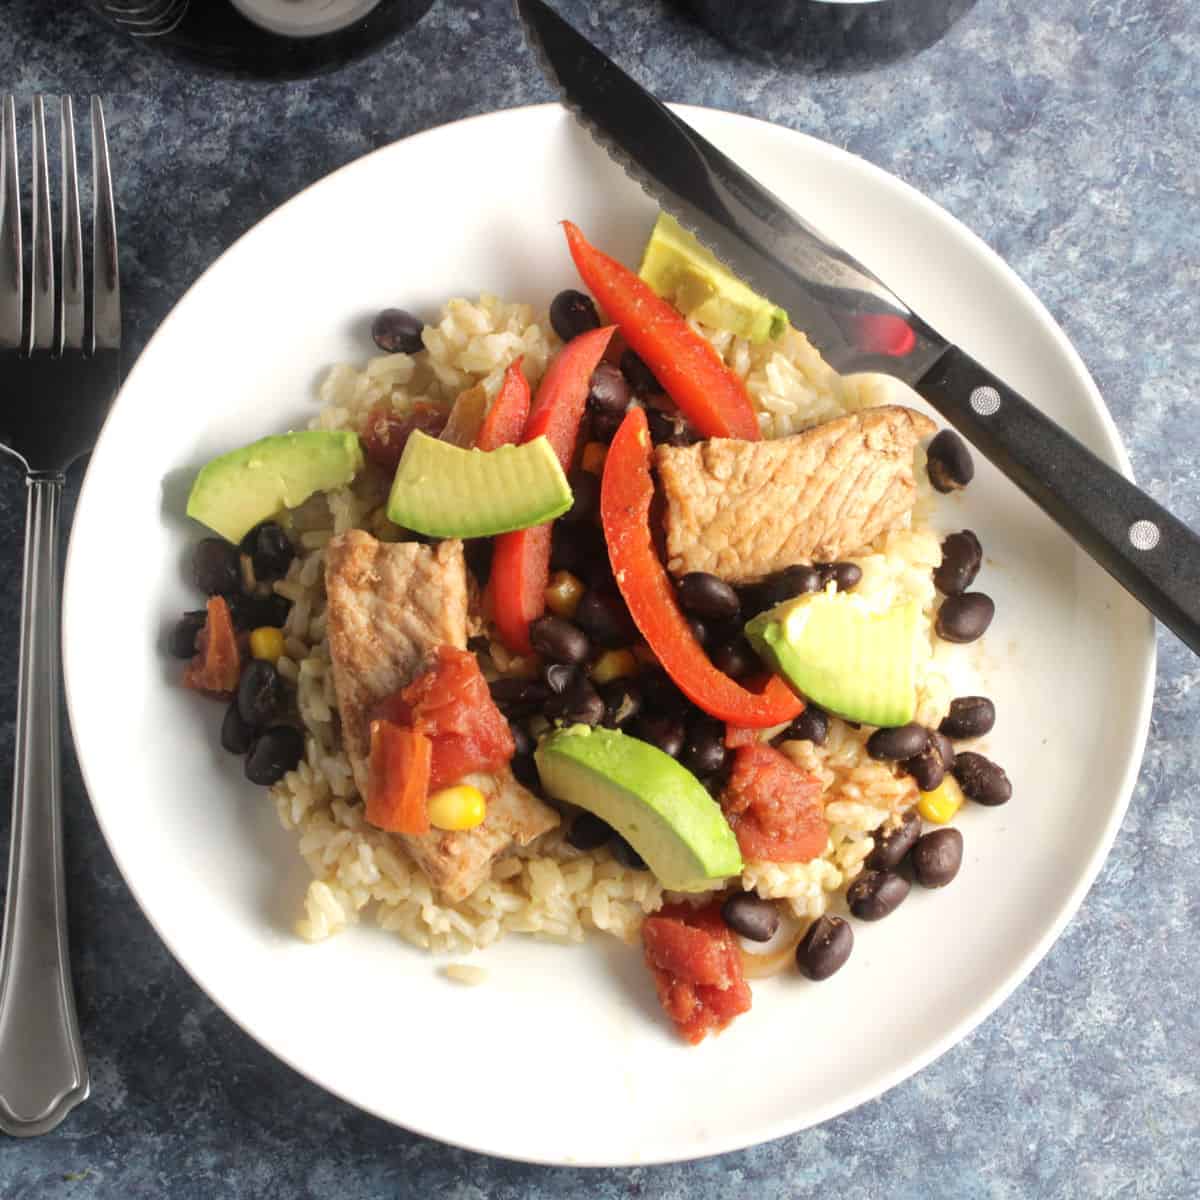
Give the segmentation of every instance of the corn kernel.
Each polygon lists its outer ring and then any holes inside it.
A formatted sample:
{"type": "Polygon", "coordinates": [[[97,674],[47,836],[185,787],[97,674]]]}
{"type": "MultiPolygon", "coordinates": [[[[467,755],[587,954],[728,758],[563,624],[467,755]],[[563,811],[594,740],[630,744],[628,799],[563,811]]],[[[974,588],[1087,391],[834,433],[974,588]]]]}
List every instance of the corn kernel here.
{"type": "Polygon", "coordinates": [[[960,787],[954,776],[946,775],[942,783],[934,790],[920,793],[917,808],[922,818],[936,824],[946,824],[950,822],[963,804],[964,798],[960,787]]]}
{"type": "Polygon", "coordinates": [[[608,450],[604,444],[599,442],[589,442],[584,447],[581,458],[581,466],[583,470],[598,475],[602,475],[608,450]]]}
{"type": "Polygon", "coordinates": [[[557,571],[552,576],[545,590],[545,605],[556,615],[568,620],[574,617],[585,589],[583,583],[575,576],[567,571],[557,571]]]}
{"type": "Polygon", "coordinates": [[[637,672],[638,663],[633,653],[629,649],[605,650],[596,660],[591,668],[591,678],[597,684],[604,684],[612,680],[629,677],[637,672]]]}
{"type": "Polygon", "coordinates": [[[275,627],[261,627],[253,630],[249,637],[249,646],[251,654],[255,659],[261,659],[274,663],[285,653],[285,642],[282,630],[275,627]]]}
{"type": "Polygon", "coordinates": [[[449,831],[460,831],[474,828],[482,823],[486,815],[486,801],[482,792],[473,786],[461,784],[442,789],[430,796],[427,803],[429,821],[434,827],[449,831]]]}

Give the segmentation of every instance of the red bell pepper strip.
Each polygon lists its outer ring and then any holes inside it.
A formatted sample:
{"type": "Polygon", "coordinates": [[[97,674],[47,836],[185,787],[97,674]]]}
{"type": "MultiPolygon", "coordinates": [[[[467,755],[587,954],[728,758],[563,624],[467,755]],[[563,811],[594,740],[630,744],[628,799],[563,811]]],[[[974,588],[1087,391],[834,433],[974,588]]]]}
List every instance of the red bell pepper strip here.
{"type": "Polygon", "coordinates": [[[517,443],[521,438],[529,415],[531,395],[529,385],[522,371],[522,357],[518,357],[507,368],[499,391],[477,435],[475,445],[478,450],[490,451],[504,445],[517,443]]]}
{"type": "Polygon", "coordinates": [[[373,720],[370,726],[370,747],[368,765],[368,784],[365,808],[366,820],[377,828],[396,833],[421,834],[430,830],[427,805],[431,767],[432,743],[424,733],[384,720],[373,720]]]}
{"type": "Polygon", "coordinates": [[[684,416],[703,437],[721,437],[758,440],[762,437],[752,403],[742,381],[726,367],[713,347],[689,325],[679,312],[629,269],[589,244],[574,223],[563,221],[570,252],[580,275],[606,315],[616,322],[629,346],[643,359],[684,416]]]}
{"type": "Polygon", "coordinates": [[[655,550],[648,517],[654,489],[650,471],[651,444],[644,410],[631,408],[614,438],[606,459],[601,488],[601,517],[612,568],[619,588],[636,625],[666,672],[684,694],[708,714],[742,728],[765,728],[791,720],[803,710],[804,703],[775,675],[760,693],[747,690],[715,667],[695,638],[678,603],[675,590],[655,550]]]}
{"type": "MultiPolygon", "coordinates": [[[[532,653],[528,625],[544,613],[551,547],[551,523],[496,536],[488,588],[490,610],[501,639],[512,652],[522,654],[532,653]]],[[[607,327],[586,332],[567,343],[554,358],[542,380],[522,438],[526,443],[544,434],[567,472],[571,466],[593,372],[603,356],[615,328],[607,327]]]]}

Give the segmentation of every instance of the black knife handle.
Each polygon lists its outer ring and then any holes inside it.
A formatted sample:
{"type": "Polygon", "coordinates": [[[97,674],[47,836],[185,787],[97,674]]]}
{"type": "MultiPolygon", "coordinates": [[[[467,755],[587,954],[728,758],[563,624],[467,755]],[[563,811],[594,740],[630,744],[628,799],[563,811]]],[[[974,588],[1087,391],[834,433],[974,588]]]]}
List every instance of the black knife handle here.
{"type": "Polygon", "coordinates": [[[958,348],[953,346],[917,385],[917,391],[1155,616],[1178,635],[1193,652],[1200,653],[1200,537],[1011,388],[958,348]]]}

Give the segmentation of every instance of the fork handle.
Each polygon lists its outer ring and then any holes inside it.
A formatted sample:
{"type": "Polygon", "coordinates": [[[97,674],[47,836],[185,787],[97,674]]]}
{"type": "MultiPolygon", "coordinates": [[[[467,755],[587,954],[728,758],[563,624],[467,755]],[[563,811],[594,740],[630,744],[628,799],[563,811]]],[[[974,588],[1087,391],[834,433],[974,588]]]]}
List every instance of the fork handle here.
{"type": "Polygon", "coordinates": [[[1194,652],[1200,655],[1200,536],[959,348],[951,347],[916,387],[918,392],[1069,534],[1098,563],[1194,652]]]}
{"type": "Polygon", "coordinates": [[[12,829],[0,965],[0,1130],[21,1137],[52,1130],[89,1093],[89,1077],[76,1017],[68,957],[62,838],[59,701],[60,651],[58,532],[63,480],[59,475],[31,475],[28,481],[12,829]]]}

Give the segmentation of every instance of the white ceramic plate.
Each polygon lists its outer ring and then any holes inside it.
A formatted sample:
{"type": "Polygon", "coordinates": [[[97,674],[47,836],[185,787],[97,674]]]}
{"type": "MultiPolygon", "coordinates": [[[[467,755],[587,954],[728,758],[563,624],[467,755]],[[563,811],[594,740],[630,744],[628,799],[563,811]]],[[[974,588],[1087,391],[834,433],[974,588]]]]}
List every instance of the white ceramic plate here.
{"type": "MultiPolygon", "coordinates": [[[[243,1029],[310,1079],[380,1117],[439,1139],[515,1159],[609,1165],[689,1158],[742,1147],[817,1123],[880,1094],[954,1044],[1004,999],[1048,949],[1097,873],[1129,799],[1145,736],[1154,666],[1150,619],[987,463],[966,493],[951,502],[950,522],[978,530],[989,558],[980,583],[998,602],[983,667],[1001,717],[990,748],[1012,776],[1016,798],[1004,809],[969,808],[962,816],[966,862],[949,890],[915,895],[886,923],[856,926],[856,952],[836,979],[814,986],[791,975],[755,987],[754,1011],[699,1048],[685,1048],[666,1027],[638,952],[601,936],[571,949],[515,937],[477,957],[490,975],[473,990],[445,981],[432,960],[367,924],[314,948],[291,934],[308,873],[267,798],[217,746],[220,709],[179,687],[180,665],[161,653],[162,631],[179,611],[199,603],[183,580],[182,562],[201,531],[182,516],[185,493],[197,465],[234,445],[302,423],[316,409],[315,385],[328,363],[367,355],[369,316],[390,303],[432,314],[446,297],[489,291],[542,304],[576,279],[555,221],[570,216],[602,247],[632,263],[653,219],[653,206],[558,108],[553,105],[469,119],[380,150],[311,187],[248,233],[204,275],[170,314],[129,376],[91,462],[72,537],[63,619],[70,716],[88,790],[118,866],[155,928],[189,973],[243,1029]]],[[[779,127],[724,113],[688,108],[685,118],[885,277],[915,308],[1122,469],[1129,469],[1116,432],[1080,360],[1037,300],[976,237],[906,185],[844,152],[779,127]]]]}

